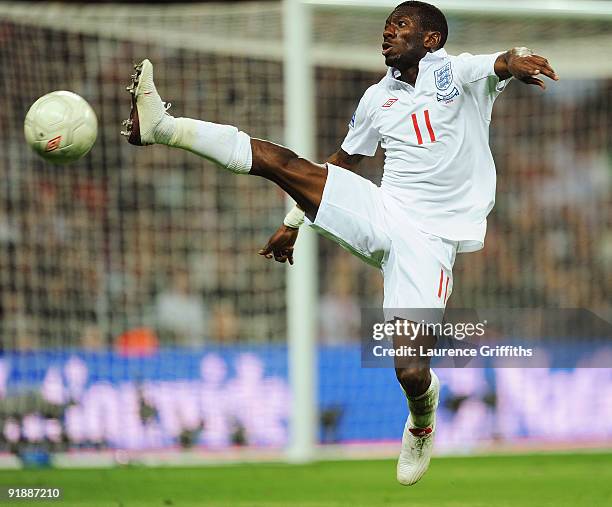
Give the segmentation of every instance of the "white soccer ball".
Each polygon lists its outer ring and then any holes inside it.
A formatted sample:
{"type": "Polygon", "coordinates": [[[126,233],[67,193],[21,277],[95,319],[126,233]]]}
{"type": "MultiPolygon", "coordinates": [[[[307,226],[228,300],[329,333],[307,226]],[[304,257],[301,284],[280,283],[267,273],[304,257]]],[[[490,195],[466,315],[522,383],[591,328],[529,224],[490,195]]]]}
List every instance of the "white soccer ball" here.
{"type": "Polygon", "coordinates": [[[65,164],[76,161],[86,155],[90,150],[95,142],[97,135],[97,118],[92,108],[81,96],[69,91],[54,91],[41,97],[31,106],[26,115],[24,129],[26,140],[28,144],[35,152],[48,161],[55,164],[65,164]]]}

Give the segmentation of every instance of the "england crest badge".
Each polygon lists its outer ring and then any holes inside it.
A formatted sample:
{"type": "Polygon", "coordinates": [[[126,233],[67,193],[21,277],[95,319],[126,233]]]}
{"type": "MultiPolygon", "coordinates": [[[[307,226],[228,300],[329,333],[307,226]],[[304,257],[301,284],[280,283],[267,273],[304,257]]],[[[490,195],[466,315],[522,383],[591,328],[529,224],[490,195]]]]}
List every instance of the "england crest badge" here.
{"type": "Polygon", "coordinates": [[[453,78],[451,64],[450,62],[440,68],[434,71],[435,82],[436,88],[440,91],[444,91],[449,89],[453,82],[453,78]]]}

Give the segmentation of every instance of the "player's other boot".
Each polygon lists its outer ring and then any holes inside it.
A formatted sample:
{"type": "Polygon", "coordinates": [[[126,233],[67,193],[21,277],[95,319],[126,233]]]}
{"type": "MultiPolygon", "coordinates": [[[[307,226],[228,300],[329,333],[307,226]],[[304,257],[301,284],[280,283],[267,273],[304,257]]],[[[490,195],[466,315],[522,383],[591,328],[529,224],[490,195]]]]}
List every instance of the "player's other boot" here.
{"type": "Polygon", "coordinates": [[[146,58],[134,67],[136,71],[131,77],[131,83],[126,89],[131,95],[131,106],[130,117],[122,123],[127,129],[121,132],[127,139],[130,144],[141,146],[155,143],[155,131],[163,120],[170,105],[163,102],[156,89],[153,79],[153,64],[146,58]]]}
{"type": "MultiPolygon", "coordinates": [[[[435,410],[434,410],[432,424],[425,428],[416,428],[413,423],[411,415],[406,422],[403,435],[401,451],[397,465],[397,480],[403,485],[409,486],[414,484],[419,481],[428,469],[433,449],[433,445],[436,421],[435,410]]],[[[440,385],[439,380],[436,375],[432,373],[432,385],[435,395],[433,406],[437,408],[439,397],[440,385]]]]}

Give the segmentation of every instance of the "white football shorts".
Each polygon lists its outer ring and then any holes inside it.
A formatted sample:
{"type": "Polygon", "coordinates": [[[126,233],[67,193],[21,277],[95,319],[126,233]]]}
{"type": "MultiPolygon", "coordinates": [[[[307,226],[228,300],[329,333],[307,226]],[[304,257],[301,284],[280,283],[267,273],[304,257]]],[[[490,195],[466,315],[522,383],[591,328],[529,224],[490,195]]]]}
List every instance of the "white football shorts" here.
{"type": "Polygon", "coordinates": [[[409,211],[398,206],[396,202],[370,181],[350,171],[328,163],[328,175],[320,206],[314,222],[306,221],[318,232],[331,239],[366,262],[382,270],[384,278],[384,304],[385,320],[400,318],[416,321],[439,322],[442,318],[445,306],[453,287],[452,270],[456,256],[458,243],[420,231],[409,215],[409,211]]]}

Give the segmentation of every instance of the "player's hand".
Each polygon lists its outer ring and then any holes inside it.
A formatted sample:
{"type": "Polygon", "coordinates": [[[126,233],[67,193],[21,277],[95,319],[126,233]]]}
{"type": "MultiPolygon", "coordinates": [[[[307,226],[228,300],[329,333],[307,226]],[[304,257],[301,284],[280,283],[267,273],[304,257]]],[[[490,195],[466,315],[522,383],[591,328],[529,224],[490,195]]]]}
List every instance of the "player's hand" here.
{"type": "Polygon", "coordinates": [[[299,228],[286,227],[283,223],[269,239],[265,247],[258,252],[259,254],[270,260],[273,256],[276,261],[283,263],[287,261],[292,265],[294,264],[293,257],[294,245],[297,239],[299,231],[299,228]]]}
{"type": "Polygon", "coordinates": [[[507,53],[507,69],[510,74],[521,81],[527,84],[532,84],[540,87],[546,89],[545,83],[537,76],[546,76],[552,80],[557,81],[559,77],[550,65],[547,59],[541,56],[534,54],[529,54],[527,48],[515,48],[507,53]]]}

